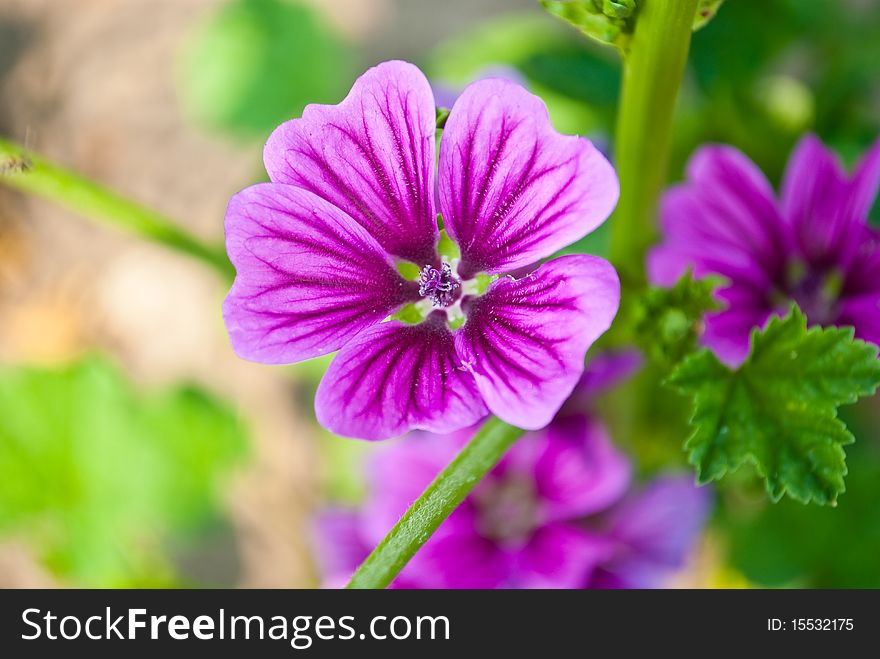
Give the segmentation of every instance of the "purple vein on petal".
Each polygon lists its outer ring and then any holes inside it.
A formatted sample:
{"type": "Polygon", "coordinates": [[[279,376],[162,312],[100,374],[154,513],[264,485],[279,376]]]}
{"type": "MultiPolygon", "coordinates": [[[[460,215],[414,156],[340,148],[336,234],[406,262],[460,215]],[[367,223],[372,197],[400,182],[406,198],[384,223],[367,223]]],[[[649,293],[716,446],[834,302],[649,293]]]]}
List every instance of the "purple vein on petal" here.
{"type": "Polygon", "coordinates": [[[235,350],[242,357],[266,363],[291,363],[337,350],[361,330],[383,319],[405,302],[418,299],[417,285],[402,279],[387,254],[367,232],[343,212],[307,191],[287,185],[268,183],[254,186],[239,193],[230,202],[226,216],[227,249],[238,273],[233,287],[224,303],[224,315],[235,350]]]}
{"type": "Polygon", "coordinates": [[[380,324],[365,330],[339,352],[321,383],[316,398],[316,413],[322,425],[342,435],[367,439],[381,439],[401,434],[413,428],[438,432],[449,432],[472,424],[488,413],[471,375],[460,365],[451,334],[445,324],[443,312],[437,312],[420,325],[408,325],[395,321],[380,324]]]}
{"type": "Polygon", "coordinates": [[[461,247],[464,274],[478,271],[505,272],[534,263],[587,234],[603,222],[615,205],[618,193],[617,179],[608,161],[585,139],[557,134],[551,127],[544,103],[514,83],[498,79],[478,81],[468,87],[452,109],[441,142],[439,187],[441,208],[446,228],[461,247]]]}
{"type": "Polygon", "coordinates": [[[466,301],[467,322],[456,335],[456,347],[463,364],[473,373],[478,387],[490,410],[505,421],[526,429],[537,429],[547,424],[571,392],[583,373],[585,353],[589,347],[611,324],[619,303],[619,283],[614,269],[603,259],[585,255],[560,257],[547,263],[533,273],[519,280],[506,278],[496,281],[483,297],[466,301]]]}
{"type": "Polygon", "coordinates": [[[368,71],[356,82],[348,96],[338,106],[312,105],[307,107],[302,117],[283,124],[271,135],[264,152],[264,160],[271,179],[307,189],[341,208],[372,234],[389,253],[421,265],[437,262],[435,248],[438,235],[434,205],[435,108],[430,86],[422,73],[411,64],[396,61],[384,63],[368,71]]]}

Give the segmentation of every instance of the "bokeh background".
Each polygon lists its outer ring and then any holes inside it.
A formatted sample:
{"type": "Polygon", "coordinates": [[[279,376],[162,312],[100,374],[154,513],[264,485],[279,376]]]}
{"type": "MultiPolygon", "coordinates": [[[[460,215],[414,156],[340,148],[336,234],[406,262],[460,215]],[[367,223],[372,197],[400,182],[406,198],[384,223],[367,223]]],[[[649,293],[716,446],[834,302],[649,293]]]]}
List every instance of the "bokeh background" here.
{"type": "MultiPolygon", "coordinates": [[[[310,407],[326,359],[291,367],[266,367],[237,360],[229,346],[218,308],[229,284],[202,264],[0,187],[0,587],[63,586],[202,586],[311,587],[319,584],[311,542],[311,519],[326,502],[355,504],[363,493],[359,467],[373,446],[331,436],[315,425],[310,407]]],[[[587,135],[611,151],[620,69],[615,51],[591,44],[526,0],[0,0],[0,133],[166,214],[206,241],[220,243],[225,203],[234,192],[262,178],[261,145],[276,124],[299,113],[307,102],[338,102],[361,70],[384,59],[401,58],[419,63],[435,83],[456,87],[499,65],[515,68],[545,101],[559,130],[587,135]]],[[[741,147],[777,183],[791,146],[804,131],[814,130],[850,164],[880,132],[880,5],[872,0],[727,0],[714,21],[695,35],[676,120],[671,180],[698,143],[721,140],[741,147]]],[[[688,566],[669,585],[700,586],[880,586],[880,404],[873,399],[845,412],[859,442],[849,449],[847,491],[835,510],[790,503],[771,505],[746,473],[719,487],[715,517],[688,566]]],[[[637,427],[620,440],[645,475],[661,465],[681,464],[684,427],[658,434],[637,427]]],[[[584,246],[602,254],[606,238],[600,230],[584,246]]]]}

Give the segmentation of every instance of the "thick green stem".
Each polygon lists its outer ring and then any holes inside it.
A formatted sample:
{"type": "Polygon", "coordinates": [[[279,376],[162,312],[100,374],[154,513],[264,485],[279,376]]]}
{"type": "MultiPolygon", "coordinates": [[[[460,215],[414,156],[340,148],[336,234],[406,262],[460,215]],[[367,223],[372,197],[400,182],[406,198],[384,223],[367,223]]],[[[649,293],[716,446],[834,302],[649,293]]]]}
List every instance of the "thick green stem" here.
{"type": "Polygon", "coordinates": [[[621,188],[621,195],[611,226],[611,258],[620,273],[625,290],[639,290],[645,283],[645,253],[656,237],[656,211],[658,198],[665,180],[673,112],[687,57],[698,0],[640,0],[634,31],[624,63],[624,74],[615,141],[615,160],[621,188]]]}
{"type": "Polygon", "coordinates": [[[98,220],[185,253],[206,262],[225,276],[232,276],[233,270],[222,248],[207,245],[181,228],[175,222],[156,212],[127,199],[96,183],[47,161],[15,144],[0,138],[0,182],[23,191],[45,198],[87,218],[98,220]]]}
{"type": "Polygon", "coordinates": [[[480,430],[449,465],[441,472],[358,569],[348,584],[348,588],[375,589],[386,587],[439,526],[492,468],[496,465],[508,448],[523,435],[523,431],[492,417],[484,424],[480,430]]]}

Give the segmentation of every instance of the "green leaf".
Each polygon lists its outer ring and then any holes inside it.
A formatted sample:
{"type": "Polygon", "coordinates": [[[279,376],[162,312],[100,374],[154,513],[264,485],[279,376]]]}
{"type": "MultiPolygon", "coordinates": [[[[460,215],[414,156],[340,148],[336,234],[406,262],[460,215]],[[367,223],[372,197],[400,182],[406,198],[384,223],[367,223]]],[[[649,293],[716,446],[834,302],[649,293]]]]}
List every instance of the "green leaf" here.
{"type": "Polygon", "coordinates": [[[699,3],[694,21],[693,30],[696,31],[700,29],[710,22],[714,18],[718,11],[724,0],[699,0],[699,3]]]}
{"type": "Polygon", "coordinates": [[[696,350],[703,325],[703,315],[719,307],[712,294],[719,283],[719,279],[711,278],[695,280],[689,270],[672,288],[652,287],[644,293],[638,303],[636,313],[635,330],[637,343],[644,353],[659,364],[671,367],[696,350]]]}
{"type": "Polygon", "coordinates": [[[685,443],[690,462],[696,467],[700,484],[716,480],[750,462],[764,480],[769,496],[776,502],[785,494],[799,501],[834,505],[842,492],[847,471],[843,447],[855,439],[837,415],[838,406],[855,402],[861,396],[872,395],[880,383],[880,364],[877,347],[853,338],[853,328],[807,328],[805,315],[795,305],[785,318],[773,317],[763,331],[753,330],[751,354],[737,370],[731,370],[706,349],[687,357],[673,372],[667,383],[692,399],[692,433],[685,443]]]}
{"type": "Polygon", "coordinates": [[[7,366],[0,368],[0,522],[0,533],[24,539],[56,574],[76,584],[88,586],[165,585],[176,583],[174,569],[164,547],[172,537],[187,536],[219,520],[218,497],[224,490],[227,476],[244,452],[245,439],[237,418],[222,404],[194,388],[183,388],[146,395],[133,390],[117,371],[101,359],[91,357],[62,370],[7,366]]]}
{"type": "MultiPolygon", "coordinates": [[[[567,22],[589,37],[599,42],[617,46],[621,51],[626,52],[637,20],[638,3],[634,0],[540,0],[541,4],[547,12],[567,22]]],[[[699,0],[693,24],[693,31],[699,30],[713,19],[724,0],[699,0]]]]}
{"type": "Polygon", "coordinates": [[[616,46],[622,51],[626,50],[633,31],[636,8],[636,0],[540,0],[541,4],[547,12],[567,22],[589,37],[599,42],[616,46]]]}
{"type": "Polygon", "coordinates": [[[436,107],[436,127],[438,131],[442,131],[444,128],[449,116],[451,111],[450,108],[442,107],[436,107]]]}
{"type": "Polygon", "coordinates": [[[195,119],[210,128],[237,136],[264,138],[278,123],[300,114],[307,103],[337,103],[345,93],[353,79],[352,61],[349,48],[322,20],[314,9],[298,2],[286,0],[231,0],[201,24],[186,44],[181,56],[179,87],[186,108],[195,119]]]}

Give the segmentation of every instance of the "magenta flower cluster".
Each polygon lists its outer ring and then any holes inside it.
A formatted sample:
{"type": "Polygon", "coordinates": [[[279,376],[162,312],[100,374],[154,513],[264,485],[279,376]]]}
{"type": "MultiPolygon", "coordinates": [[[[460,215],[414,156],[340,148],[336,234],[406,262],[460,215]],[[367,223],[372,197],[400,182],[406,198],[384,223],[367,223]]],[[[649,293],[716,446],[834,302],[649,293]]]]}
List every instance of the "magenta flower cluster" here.
{"type": "Polygon", "coordinates": [[[784,314],[795,301],[813,325],[853,326],[857,337],[880,345],[880,232],[866,222],[880,183],[880,140],[874,145],[848,177],[836,157],[815,136],[806,136],[791,155],[778,199],[762,172],[744,154],[728,146],[704,146],[689,161],[686,182],[665,193],[660,216],[665,241],[649,255],[648,270],[653,283],[671,285],[690,267],[696,276],[719,275],[726,281],[717,294],[725,308],[707,317],[703,342],[728,363],[736,366],[748,353],[751,328],[763,326],[772,314],[784,314]]]}
{"type": "Polygon", "coordinates": [[[337,434],[378,440],[418,429],[444,433],[466,428],[491,413],[524,429],[545,427],[579,381],[588,347],[609,327],[619,304],[619,281],[613,268],[603,259],[586,255],[565,256],[535,265],[602,224],[617,203],[618,183],[610,163],[585,139],[554,132],[542,101],[511,81],[494,78],[473,83],[457,98],[443,130],[435,186],[435,103],[428,81],[415,66],[394,60],[367,71],[338,106],[309,105],[301,117],[279,126],[265,146],[264,160],[271,182],[253,186],[232,197],[226,215],[227,251],[238,273],[223,310],[234,349],[241,357],[264,363],[291,363],[339,351],[320,384],[315,403],[318,421],[337,434]],[[460,250],[460,258],[439,255],[438,205],[444,229],[460,250]],[[407,304],[422,315],[415,325],[392,318],[407,304]],[[404,278],[403,262],[417,266],[418,278],[404,278]]]}
{"type": "MultiPolygon", "coordinates": [[[[710,505],[708,490],[696,488],[690,475],[660,477],[638,491],[632,488],[629,462],[612,444],[603,425],[584,411],[594,393],[617,382],[638,364],[637,356],[627,353],[595,359],[572,397],[546,429],[525,435],[438,529],[391,585],[401,588],[656,588],[684,562],[703,526],[710,505]]],[[[382,448],[370,465],[368,498],[361,510],[328,510],[318,521],[317,553],[328,586],[343,586],[359,564],[473,433],[472,429],[449,436],[423,434],[382,448]]]]}

